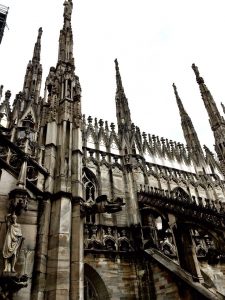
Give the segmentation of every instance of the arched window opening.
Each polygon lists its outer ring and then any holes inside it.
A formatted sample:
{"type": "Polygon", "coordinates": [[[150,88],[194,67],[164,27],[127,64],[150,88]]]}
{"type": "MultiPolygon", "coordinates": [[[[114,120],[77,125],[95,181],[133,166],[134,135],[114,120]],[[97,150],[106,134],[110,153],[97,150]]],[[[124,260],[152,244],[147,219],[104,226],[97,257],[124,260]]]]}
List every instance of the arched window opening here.
{"type": "MultiPolygon", "coordinates": [[[[84,190],[83,192],[85,201],[90,203],[94,203],[97,196],[97,181],[94,174],[89,170],[90,169],[85,168],[83,174],[83,186],[84,190]]],[[[93,223],[93,225],[96,221],[95,215],[88,215],[90,216],[86,216],[86,223],[93,223]]]]}
{"type": "Polygon", "coordinates": [[[32,128],[33,130],[34,126],[34,122],[33,118],[31,114],[28,114],[24,119],[22,122],[22,126],[25,127],[32,128]]]}
{"type": "Polygon", "coordinates": [[[67,81],[67,95],[66,93],[67,98],[71,98],[71,93],[72,83],[70,79],[67,81]]]}
{"type": "Polygon", "coordinates": [[[85,187],[86,198],[87,202],[89,200],[93,200],[94,202],[95,196],[95,187],[93,183],[92,182],[88,182],[85,187]]]}

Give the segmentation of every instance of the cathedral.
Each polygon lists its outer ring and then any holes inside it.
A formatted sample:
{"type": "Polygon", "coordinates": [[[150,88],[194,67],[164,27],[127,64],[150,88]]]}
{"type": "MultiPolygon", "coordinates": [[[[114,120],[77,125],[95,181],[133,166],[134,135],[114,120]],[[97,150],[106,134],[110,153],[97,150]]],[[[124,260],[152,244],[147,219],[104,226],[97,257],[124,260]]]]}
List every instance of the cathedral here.
{"type": "Polygon", "coordinates": [[[143,132],[133,123],[120,72],[119,63],[115,59],[115,74],[116,86],[115,97],[117,124],[84,116],[82,109],[82,89],[75,68],[71,19],[73,0],[66,0],[62,9],[64,23],[59,33],[58,60],[50,69],[45,81],[44,96],[40,95],[42,78],[41,49],[42,27],[38,31],[32,58],[28,63],[25,73],[23,88],[11,102],[11,92],[0,87],[0,299],[29,300],[132,300],[225,299],[225,121],[219,110],[196,65],[192,65],[197,84],[209,118],[211,129],[214,135],[216,156],[206,147],[202,148],[190,117],[184,107],[175,84],[173,84],[174,94],[179,110],[186,145],[143,132]]]}

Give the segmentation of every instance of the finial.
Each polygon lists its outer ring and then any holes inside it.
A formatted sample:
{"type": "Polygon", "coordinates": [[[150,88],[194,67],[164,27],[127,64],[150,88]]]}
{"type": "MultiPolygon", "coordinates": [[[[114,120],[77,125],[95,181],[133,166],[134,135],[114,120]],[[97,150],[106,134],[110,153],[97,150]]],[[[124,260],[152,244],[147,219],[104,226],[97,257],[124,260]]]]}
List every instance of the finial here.
{"type": "Polygon", "coordinates": [[[121,80],[119,67],[119,64],[117,58],[113,61],[115,62],[116,76],[120,78],[120,82],[121,80]]]}
{"type": "Polygon", "coordinates": [[[103,127],[104,123],[102,119],[100,119],[99,122],[98,122],[100,127],[103,127]]]}
{"type": "Polygon", "coordinates": [[[108,131],[109,131],[108,125],[108,121],[105,121],[105,130],[108,131]]]}
{"type": "Polygon", "coordinates": [[[87,119],[89,124],[92,124],[93,119],[91,118],[93,117],[89,116],[88,119],[87,119]]]}
{"type": "Polygon", "coordinates": [[[179,94],[178,96],[177,88],[175,84],[175,83],[172,84],[174,91],[174,93],[177,99],[180,99],[179,94]]]}
{"type": "Polygon", "coordinates": [[[179,96],[176,85],[175,84],[174,82],[173,85],[172,84],[174,90],[175,98],[176,96],[177,104],[180,112],[181,118],[183,115],[187,115],[187,114],[185,110],[182,102],[179,96]]]}
{"type": "Polygon", "coordinates": [[[63,5],[64,5],[64,13],[63,15],[64,19],[64,23],[65,25],[66,21],[71,21],[72,10],[73,8],[73,4],[72,0],[67,0],[69,1],[65,1],[63,5]]]}
{"type": "Polygon", "coordinates": [[[147,135],[144,131],[142,134],[143,139],[146,140],[147,139],[147,135]]]}
{"type": "Polygon", "coordinates": [[[193,63],[192,66],[192,68],[196,76],[196,80],[198,84],[204,83],[204,81],[202,77],[200,77],[200,74],[197,66],[193,63]]]}
{"type": "Polygon", "coordinates": [[[177,100],[177,103],[178,101],[180,105],[181,100],[178,93],[177,88],[174,82],[172,85],[173,87],[175,96],[177,100]]]}
{"type": "Polygon", "coordinates": [[[119,69],[118,61],[117,58],[114,60],[115,64],[116,70],[119,69]]]}
{"type": "Polygon", "coordinates": [[[199,71],[197,66],[193,63],[192,65],[192,69],[193,69],[196,76],[196,77],[200,77],[199,71]]]}
{"type": "Polygon", "coordinates": [[[115,63],[116,75],[117,91],[123,91],[122,79],[121,78],[119,67],[118,61],[116,58],[114,61],[115,63]]]}
{"type": "Polygon", "coordinates": [[[115,125],[116,124],[112,123],[111,122],[110,127],[113,133],[115,130],[115,125]]]}
{"type": "MultiPolygon", "coordinates": [[[[40,27],[38,31],[37,41],[36,42],[34,48],[32,61],[34,62],[34,60],[40,62],[40,58],[41,46],[41,38],[43,31],[42,32],[42,27],[40,27]]],[[[28,66],[29,68],[29,63],[28,66]]],[[[31,62],[30,63],[31,65],[31,62]]]]}
{"type": "Polygon", "coordinates": [[[38,31],[38,39],[40,39],[41,38],[43,31],[41,26],[38,31]]]}
{"type": "Polygon", "coordinates": [[[11,91],[9,90],[8,89],[5,93],[5,100],[9,101],[9,100],[11,96],[11,91]]]}

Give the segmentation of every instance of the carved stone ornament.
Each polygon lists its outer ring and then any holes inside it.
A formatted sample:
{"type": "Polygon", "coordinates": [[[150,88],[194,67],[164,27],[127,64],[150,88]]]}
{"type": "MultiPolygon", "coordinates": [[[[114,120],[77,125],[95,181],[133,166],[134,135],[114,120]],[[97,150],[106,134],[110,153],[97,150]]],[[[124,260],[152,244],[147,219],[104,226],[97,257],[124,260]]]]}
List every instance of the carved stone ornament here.
{"type": "Polygon", "coordinates": [[[84,215],[86,215],[98,213],[103,213],[107,212],[108,213],[114,213],[118,212],[122,210],[122,206],[126,204],[124,202],[123,204],[123,199],[119,197],[112,201],[108,201],[107,195],[99,195],[101,196],[97,197],[95,201],[91,200],[89,201],[88,199],[86,202],[82,202],[81,205],[81,209],[84,215]]]}
{"type": "Polygon", "coordinates": [[[20,215],[22,212],[27,210],[28,200],[29,200],[29,196],[28,192],[25,189],[19,188],[12,190],[9,194],[10,205],[9,210],[12,214],[14,211],[16,215],[20,215]]]}

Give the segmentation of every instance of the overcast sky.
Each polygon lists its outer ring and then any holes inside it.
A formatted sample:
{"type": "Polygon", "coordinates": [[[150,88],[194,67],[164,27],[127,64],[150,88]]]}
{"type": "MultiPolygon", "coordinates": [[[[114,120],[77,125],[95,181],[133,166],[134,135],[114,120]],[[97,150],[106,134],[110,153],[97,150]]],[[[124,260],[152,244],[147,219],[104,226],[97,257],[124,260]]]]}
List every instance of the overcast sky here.
{"type": "MultiPolygon", "coordinates": [[[[80,78],[82,89],[82,105],[83,113],[112,122],[116,122],[115,101],[115,81],[114,58],[118,59],[124,87],[129,103],[133,122],[140,127],[141,131],[182,142],[184,141],[181,127],[179,114],[172,88],[172,82],[176,83],[180,96],[187,111],[191,117],[202,144],[207,144],[213,151],[214,140],[209,126],[208,119],[191,66],[193,62],[197,65],[222,114],[221,101],[225,102],[224,77],[225,63],[225,35],[224,0],[126,0],[74,0],[72,23],[74,38],[74,52],[76,68],[76,73],[80,78]]],[[[5,90],[10,89],[12,93],[12,100],[22,88],[27,63],[31,58],[39,27],[43,27],[41,60],[43,67],[42,91],[50,66],[56,66],[57,58],[59,32],[63,23],[63,0],[0,0],[0,3],[10,7],[5,32],[0,48],[0,84],[4,85],[5,90]]]]}

